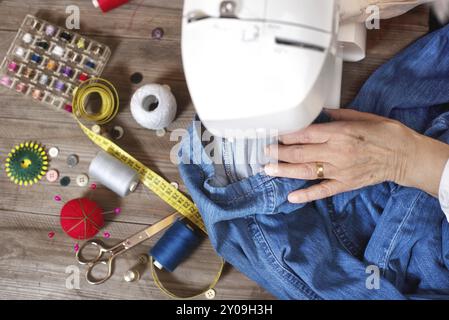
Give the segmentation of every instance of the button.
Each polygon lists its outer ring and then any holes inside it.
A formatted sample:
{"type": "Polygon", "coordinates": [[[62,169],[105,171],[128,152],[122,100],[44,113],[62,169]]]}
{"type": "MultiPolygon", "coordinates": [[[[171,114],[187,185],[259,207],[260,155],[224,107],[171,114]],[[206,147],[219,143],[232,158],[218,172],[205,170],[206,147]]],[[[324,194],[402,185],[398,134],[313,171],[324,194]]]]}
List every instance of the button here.
{"type": "Polygon", "coordinates": [[[111,136],[116,140],[118,140],[122,138],[124,134],[124,129],[122,127],[118,126],[114,126],[113,131],[112,129],[111,136]]]}
{"type": "Polygon", "coordinates": [[[158,28],[153,29],[151,34],[153,39],[160,40],[163,38],[164,34],[164,30],[162,28],[158,27],[158,28]]]}
{"type": "Polygon", "coordinates": [[[77,185],[81,187],[86,187],[88,185],[89,181],[89,177],[85,174],[81,174],[77,176],[76,181],[77,185]]]}
{"type": "Polygon", "coordinates": [[[102,133],[102,129],[101,126],[100,126],[96,124],[91,127],[91,131],[98,135],[100,135],[102,133]]]}
{"type": "Polygon", "coordinates": [[[49,149],[49,155],[51,158],[55,158],[58,157],[59,153],[59,149],[57,147],[53,147],[49,149]]]}
{"type": "Polygon", "coordinates": [[[210,300],[214,299],[216,295],[216,291],[215,290],[211,288],[212,289],[207,290],[205,293],[205,297],[210,300]]]}
{"type": "Polygon", "coordinates": [[[160,130],[156,130],[156,135],[159,137],[164,137],[166,133],[166,130],[164,129],[158,129],[160,130]]]}
{"type": "Polygon", "coordinates": [[[46,179],[50,182],[56,182],[58,180],[59,176],[59,174],[57,170],[49,170],[46,174],[46,179]]]}
{"type": "Polygon", "coordinates": [[[75,167],[79,162],[78,156],[74,154],[72,154],[67,157],[67,165],[71,168],[75,167]]]}
{"type": "Polygon", "coordinates": [[[70,185],[71,181],[70,177],[66,176],[62,178],[61,177],[60,184],[61,186],[66,187],[70,185]]]}
{"type": "Polygon", "coordinates": [[[170,183],[175,189],[179,189],[179,184],[176,182],[172,182],[170,183]]]}
{"type": "Polygon", "coordinates": [[[134,84],[139,84],[143,79],[143,75],[141,73],[137,72],[133,74],[132,74],[130,78],[130,81],[134,84]]]}

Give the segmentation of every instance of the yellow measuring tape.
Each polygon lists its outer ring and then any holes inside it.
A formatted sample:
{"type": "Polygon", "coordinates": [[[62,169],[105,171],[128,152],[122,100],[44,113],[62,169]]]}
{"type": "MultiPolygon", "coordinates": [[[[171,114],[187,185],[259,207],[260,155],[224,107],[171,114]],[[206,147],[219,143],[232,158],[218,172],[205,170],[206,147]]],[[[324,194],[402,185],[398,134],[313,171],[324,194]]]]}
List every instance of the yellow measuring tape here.
{"type": "MultiPolygon", "coordinates": [[[[194,224],[207,235],[207,231],[201,216],[195,204],[171,184],[118,146],[106,138],[94,132],[81,123],[79,117],[102,124],[106,123],[113,119],[117,113],[119,101],[117,92],[113,85],[106,80],[99,78],[93,78],[83,83],[74,91],[73,108],[73,113],[77,122],[82,130],[90,140],[102,149],[138,172],[142,183],[183,216],[194,224]],[[93,93],[98,93],[102,100],[101,110],[95,114],[87,112],[86,105],[88,96],[93,93]]],[[[169,291],[162,285],[152,265],[152,274],[156,284],[164,293],[173,298],[180,299],[189,299],[197,297],[205,293],[205,291],[192,297],[185,298],[176,296],[169,291]]],[[[224,267],[225,261],[221,258],[221,266],[217,275],[208,290],[214,287],[221,276],[224,267]]]]}

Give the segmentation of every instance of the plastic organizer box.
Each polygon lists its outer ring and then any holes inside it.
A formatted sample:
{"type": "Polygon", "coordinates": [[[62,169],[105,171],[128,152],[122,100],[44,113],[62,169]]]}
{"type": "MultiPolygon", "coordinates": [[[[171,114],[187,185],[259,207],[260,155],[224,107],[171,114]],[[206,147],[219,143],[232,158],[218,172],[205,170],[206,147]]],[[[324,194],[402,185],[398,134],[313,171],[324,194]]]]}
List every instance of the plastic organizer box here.
{"type": "Polygon", "coordinates": [[[82,82],[90,78],[100,76],[111,55],[110,48],[98,42],[28,14],[24,20],[9,50],[0,67],[0,85],[16,91],[35,100],[59,109],[63,108],[69,112],[72,108],[73,90],[82,82]]]}

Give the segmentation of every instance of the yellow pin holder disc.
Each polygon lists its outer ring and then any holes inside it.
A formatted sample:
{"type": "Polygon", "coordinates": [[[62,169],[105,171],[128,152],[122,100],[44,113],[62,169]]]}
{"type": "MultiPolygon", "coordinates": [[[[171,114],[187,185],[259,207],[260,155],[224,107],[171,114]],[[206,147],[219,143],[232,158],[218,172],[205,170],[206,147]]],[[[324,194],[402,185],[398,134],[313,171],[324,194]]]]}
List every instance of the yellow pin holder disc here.
{"type": "Polygon", "coordinates": [[[20,186],[30,186],[38,182],[46,173],[48,169],[48,157],[46,152],[40,144],[32,142],[25,142],[13,148],[6,159],[5,168],[7,174],[11,181],[20,186]]]}

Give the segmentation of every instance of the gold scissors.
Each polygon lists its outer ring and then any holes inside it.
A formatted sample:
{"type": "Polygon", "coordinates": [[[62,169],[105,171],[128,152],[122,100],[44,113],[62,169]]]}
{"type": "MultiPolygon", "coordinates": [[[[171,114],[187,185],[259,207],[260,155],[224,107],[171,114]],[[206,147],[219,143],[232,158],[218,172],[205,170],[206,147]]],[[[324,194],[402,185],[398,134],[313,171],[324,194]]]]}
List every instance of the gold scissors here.
{"type": "Polygon", "coordinates": [[[149,227],[128,238],[112,247],[107,247],[101,242],[97,240],[90,240],[85,242],[76,253],[76,257],[79,263],[88,266],[86,277],[88,283],[97,285],[105,282],[113,275],[114,260],[120,255],[132,248],[152,237],[175,222],[177,218],[177,213],[174,213],[149,227]],[[103,278],[94,277],[93,273],[94,269],[100,265],[107,265],[107,272],[103,278]],[[85,257],[82,253],[89,247],[96,251],[96,256],[90,259],[85,257]]]}

